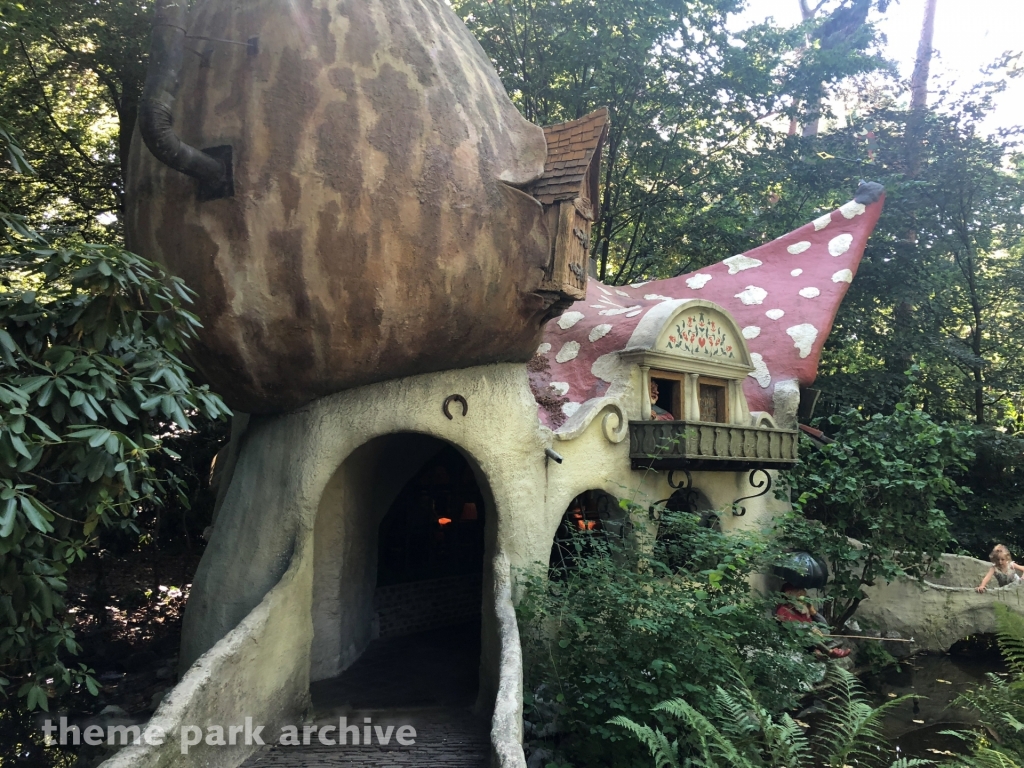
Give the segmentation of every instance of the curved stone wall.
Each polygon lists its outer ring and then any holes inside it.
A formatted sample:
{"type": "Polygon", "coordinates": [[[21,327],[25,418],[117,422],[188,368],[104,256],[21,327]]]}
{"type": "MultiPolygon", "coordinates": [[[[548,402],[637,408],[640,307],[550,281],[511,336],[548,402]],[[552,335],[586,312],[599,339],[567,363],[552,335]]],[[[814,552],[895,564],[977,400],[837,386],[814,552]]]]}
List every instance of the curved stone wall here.
{"type": "Polygon", "coordinates": [[[882,633],[897,632],[901,638],[914,638],[914,651],[944,652],[960,639],[976,633],[992,633],[996,631],[994,604],[1001,603],[1024,616],[1024,585],[1012,585],[988,590],[981,595],[975,591],[990,566],[988,562],[965,556],[947,554],[942,557],[943,575],[920,581],[903,578],[889,584],[866,588],[869,597],[860,604],[855,618],[864,626],[879,629],[882,633]]]}

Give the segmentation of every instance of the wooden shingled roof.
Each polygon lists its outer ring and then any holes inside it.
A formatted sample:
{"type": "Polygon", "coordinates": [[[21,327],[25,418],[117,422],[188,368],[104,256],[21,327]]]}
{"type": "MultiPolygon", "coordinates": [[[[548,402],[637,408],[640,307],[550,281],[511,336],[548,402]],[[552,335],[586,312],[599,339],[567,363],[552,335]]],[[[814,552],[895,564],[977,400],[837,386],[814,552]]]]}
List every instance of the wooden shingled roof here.
{"type": "Polygon", "coordinates": [[[593,179],[595,190],[583,190],[582,186],[587,171],[595,157],[599,153],[609,127],[608,109],[603,107],[577,120],[543,127],[547,143],[547,157],[543,176],[531,186],[530,193],[544,204],[549,205],[561,200],[571,200],[582,195],[596,202],[596,173],[593,179]]]}

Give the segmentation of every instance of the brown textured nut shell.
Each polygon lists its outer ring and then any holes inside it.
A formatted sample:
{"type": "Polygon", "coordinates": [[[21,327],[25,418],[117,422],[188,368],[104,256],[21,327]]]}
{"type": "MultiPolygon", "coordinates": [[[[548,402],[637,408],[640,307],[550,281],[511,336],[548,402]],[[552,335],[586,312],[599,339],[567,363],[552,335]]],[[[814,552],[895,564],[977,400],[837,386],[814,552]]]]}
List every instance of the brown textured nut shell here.
{"type": "Polygon", "coordinates": [[[542,175],[546,150],[543,132],[516,112],[480,46],[442,0],[206,0],[190,19],[190,35],[242,41],[259,36],[259,54],[249,57],[245,47],[194,39],[187,42],[209,58],[187,53],[175,110],[175,128],[183,140],[199,148],[232,145],[235,195],[229,198],[198,203],[195,181],[161,165],[135,136],[130,159],[127,226],[130,248],[165,265],[198,292],[197,310],[205,326],[191,356],[201,375],[238,411],[276,413],[341,389],[401,376],[500,361],[526,361],[537,347],[548,300],[535,293],[548,260],[549,238],[539,202],[517,189],[542,175]]]}

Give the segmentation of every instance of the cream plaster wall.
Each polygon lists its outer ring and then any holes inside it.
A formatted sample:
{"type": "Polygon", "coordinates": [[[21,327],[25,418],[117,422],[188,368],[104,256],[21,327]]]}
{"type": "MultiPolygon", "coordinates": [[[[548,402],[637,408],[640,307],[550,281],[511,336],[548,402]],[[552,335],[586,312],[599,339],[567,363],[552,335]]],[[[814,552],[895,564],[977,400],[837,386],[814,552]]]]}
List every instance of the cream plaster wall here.
{"type": "MultiPolygon", "coordinates": [[[[646,506],[672,495],[665,473],[630,470],[627,442],[604,422],[610,413],[613,427],[631,398],[613,398],[567,441],[539,424],[524,365],[500,364],[400,379],[331,395],[284,416],[253,417],[238,446],[237,459],[207,550],[195,578],[185,618],[181,659],[187,674],[155,716],[203,726],[242,713],[276,720],[299,719],[308,703],[308,680],[336,675],[358,657],[370,640],[376,568],[377,528],[395,495],[445,440],[468,458],[484,496],[487,522],[485,562],[501,564],[484,572],[480,705],[484,710],[496,705],[493,737],[501,765],[518,765],[522,753],[509,752],[509,725],[521,716],[521,674],[518,639],[507,604],[510,574],[537,563],[547,564],[555,530],[574,495],[595,488],[646,506]],[[465,396],[470,408],[464,417],[457,405],[450,420],[441,412],[444,399],[453,394],[465,396]],[[544,456],[548,447],[564,456],[561,465],[544,456]]],[[[751,492],[744,473],[697,472],[693,483],[718,509],[751,492]]],[[[222,750],[198,763],[167,748],[168,757],[147,757],[148,765],[235,765],[245,756],[222,750]]],[[[772,500],[763,498],[750,501],[746,518],[722,517],[727,530],[764,523],[772,500]]]]}
{"type": "MultiPolygon", "coordinates": [[[[515,564],[536,549],[544,526],[548,436],[538,424],[523,365],[506,364],[409,378],[349,391],[319,400],[289,415],[251,421],[205,557],[196,576],[185,619],[182,658],[186,665],[206,651],[253,609],[281,575],[295,545],[310,542],[318,552],[316,625],[329,640],[312,652],[317,676],[345,667],[366,645],[375,569],[376,527],[392,497],[424,459],[427,443],[394,439],[352,455],[378,437],[400,433],[431,435],[460,448],[478,472],[482,491],[492,499],[491,554],[498,545],[515,564]],[[470,403],[466,417],[457,406],[450,421],[441,412],[446,396],[459,393],[470,403]]],[[[492,618],[485,616],[484,657],[497,659],[492,618]]],[[[494,693],[496,665],[490,664],[482,685],[494,693]]]]}
{"type": "Polygon", "coordinates": [[[309,668],[295,661],[308,658],[312,637],[308,596],[311,590],[313,557],[310,546],[300,546],[281,580],[248,616],[190,667],[176,686],[165,697],[144,730],[153,742],[126,747],[101,765],[105,768],[235,768],[257,749],[258,745],[213,746],[201,741],[182,756],[179,737],[183,726],[217,724],[223,726],[244,725],[248,716],[254,726],[264,725],[261,737],[270,744],[283,725],[297,722],[309,706],[309,668]],[[163,743],[156,743],[156,731],[164,735],[163,743]]]}

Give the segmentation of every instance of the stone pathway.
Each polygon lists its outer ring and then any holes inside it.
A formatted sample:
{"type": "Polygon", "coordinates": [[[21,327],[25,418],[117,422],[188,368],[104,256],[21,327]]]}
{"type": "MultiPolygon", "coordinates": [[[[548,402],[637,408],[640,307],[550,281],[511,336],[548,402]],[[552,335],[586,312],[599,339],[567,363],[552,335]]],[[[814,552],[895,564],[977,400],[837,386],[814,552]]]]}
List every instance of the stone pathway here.
{"type": "Polygon", "coordinates": [[[391,710],[386,712],[362,711],[347,718],[350,723],[362,723],[363,716],[372,717],[374,723],[386,728],[388,724],[413,725],[416,729],[415,745],[399,746],[393,739],[389,745],[327,746],[316,744],[315,736],[311,745],[294,747],[282,746],[269,747],[255,754],[244,764],[244,768],[415,768],[488,768],[490,756],[488,722],[472,715],[469,711],[450,708],[404,712],[391,710]]]}
{"type": "MultiPolygon", "coordinates": [[[[388,726],[395,726],[389,743],[381,745],[376,735],[373,744],[322,746],[314,733],[308,746],[268,746],[248,759],[242,768],[488,768],[490,760],[489,721],[470,712],[478,687],[479,641],[479,622],[374,642],[357,662],[338,678],[315,682],[311,687],[315,724],[339,726],[339,717],[362,729],[367,717],[386,734],[388,726]],[[416,729],[415,743],[404,746],[396,742],[397,729],[405,724],[416,729]]],[[[337,729],[327,735],[328,741],[338,738],[337,729]]]]}

